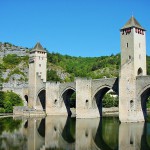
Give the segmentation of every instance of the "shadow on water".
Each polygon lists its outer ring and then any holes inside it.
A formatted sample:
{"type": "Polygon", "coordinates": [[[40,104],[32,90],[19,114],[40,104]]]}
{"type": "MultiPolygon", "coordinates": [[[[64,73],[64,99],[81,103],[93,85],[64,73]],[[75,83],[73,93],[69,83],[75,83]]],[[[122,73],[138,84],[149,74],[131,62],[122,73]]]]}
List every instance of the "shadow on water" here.
{"type": "Polygon", "coordinates": [[[141,146],[143,150],[150,150],[150,122],[148,122],[144,124],[143,134],[141,138],[141,146]]]}
{"type": "Polygon", "coordinates": [[[94,139],[96,145],[102,150],[117,150],[118,148],[118,143],[119,127],[119,122],[118,118],[107,117],[105,118],[101,118],[99,122],[98,128],[94,139]]]}
{"type": "Polygon", "coordinates": [[[67,117],[67,120],[62,133],[62,137],[65,138],[63,139],[69,143],[74,143],[75,141],[75,125],[76,119],[75,118],[67,117]]]}
{"type": "Polygon", "coordinates": [[[45,135],[45,118],[41,120],[39,125],[38,128],[38,132],[44,139],[45,135]]]}

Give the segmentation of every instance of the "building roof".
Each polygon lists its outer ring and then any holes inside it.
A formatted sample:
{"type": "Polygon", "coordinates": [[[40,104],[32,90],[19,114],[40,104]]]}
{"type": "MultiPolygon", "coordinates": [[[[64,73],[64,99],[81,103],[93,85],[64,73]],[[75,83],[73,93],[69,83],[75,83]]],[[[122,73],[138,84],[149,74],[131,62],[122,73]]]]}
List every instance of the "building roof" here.
{"type": "Polygon", "coordinates": [[[135,27],[145,30],[133,16],[128,20],[128,21],[121,29],[121,30],[124,29],[131,27],[135,27]]]}
{"type": "Polygon", "coordinates": [[[42,46],[38,41],[37,43],[31,51],[31,52],[36,51],[46,52],[42,46]]]}

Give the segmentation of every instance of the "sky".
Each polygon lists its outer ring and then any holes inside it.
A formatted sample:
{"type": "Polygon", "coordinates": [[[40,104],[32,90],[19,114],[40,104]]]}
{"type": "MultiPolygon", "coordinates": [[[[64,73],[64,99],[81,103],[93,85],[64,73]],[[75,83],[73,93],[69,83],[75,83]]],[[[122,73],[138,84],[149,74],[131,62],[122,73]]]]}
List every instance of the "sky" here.
{"type": "Polygon", "coordinates": [[[141,25],[143,27],[147,30],[146,35],[146,39],[147,55],[150,55],[150,0],[0,0],[0,42],[8,42],[18,46],[33,48],[37,42],[40,42],[42,46],[50,52],[57,52],[61,54],[66,55],[86,57],[91,57],[108,56],[114,54],[120,53],[120,33],[119,29],[129,20],[132,15],[136,18],[141,25]]]}

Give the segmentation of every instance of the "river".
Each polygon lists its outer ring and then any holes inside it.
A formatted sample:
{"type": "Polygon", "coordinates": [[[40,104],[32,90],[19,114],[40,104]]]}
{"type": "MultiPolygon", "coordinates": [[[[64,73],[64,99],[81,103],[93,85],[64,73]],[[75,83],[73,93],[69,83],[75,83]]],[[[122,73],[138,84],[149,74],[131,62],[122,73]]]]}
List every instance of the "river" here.
{"type": "Polygon", "coordinates": [[[98,118],[94,119],[78,119],[62,116],[47,116],[46,118],[38,117],[29,117],[31,118],[18,117],[0,118],[0,150],[150,150],[150,123],[143,123],[145,122],[137,123],[120,123],[118,117],[103,117],[102,119],[98,118]]]}

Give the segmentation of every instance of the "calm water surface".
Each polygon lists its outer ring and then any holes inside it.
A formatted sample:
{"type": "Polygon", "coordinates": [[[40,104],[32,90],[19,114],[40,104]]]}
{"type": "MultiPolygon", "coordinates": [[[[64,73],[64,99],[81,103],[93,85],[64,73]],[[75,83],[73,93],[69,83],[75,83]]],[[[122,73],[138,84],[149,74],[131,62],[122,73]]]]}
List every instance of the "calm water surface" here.
{"type": "Polygon", "coordinates": [[[69,118],[61,116],[49,116],[45,118],[0,118],[0,150],[150,150],[150,123],[119,123],[118,118],[114,117],[108,117],[100,119],[81,119],[69,118]]]}

